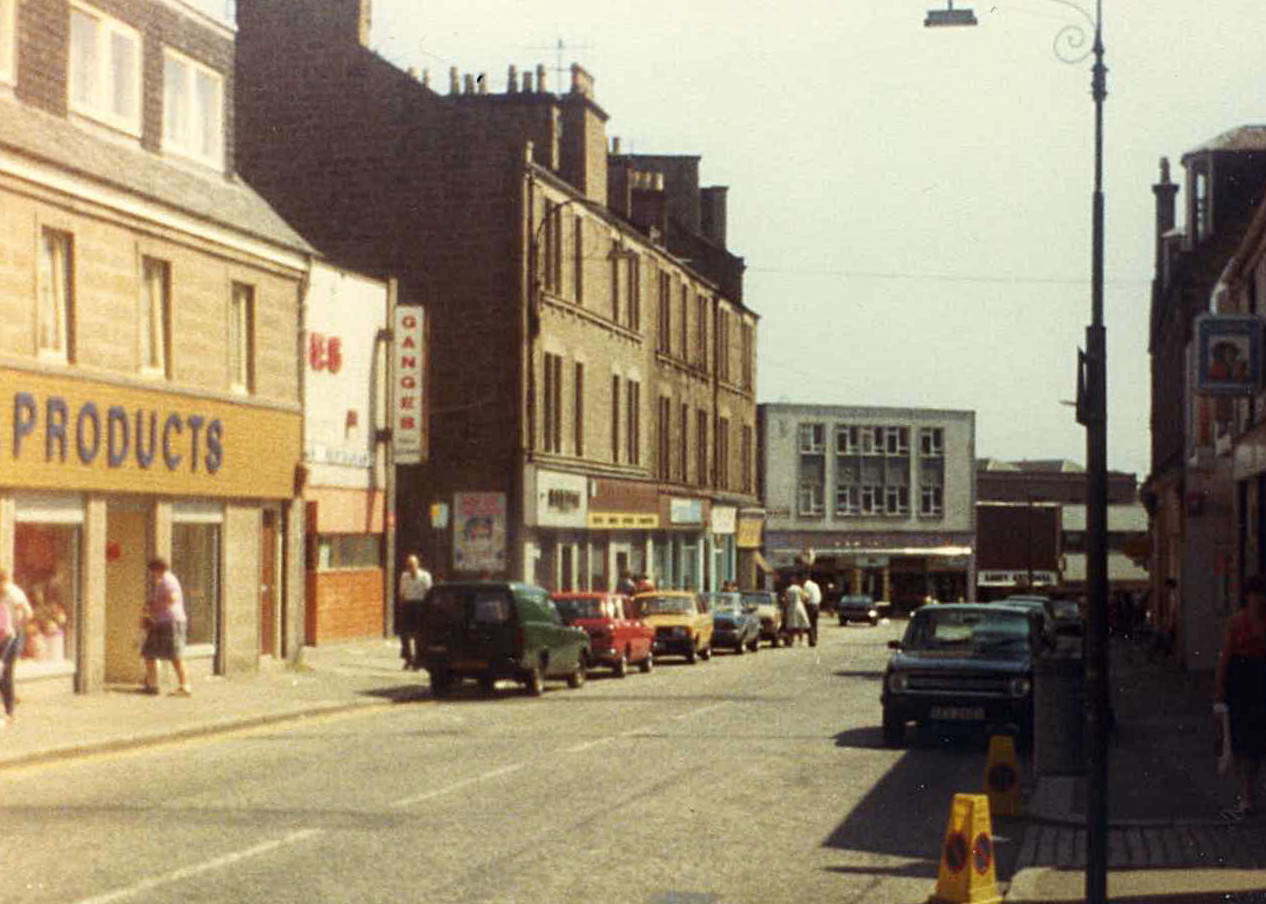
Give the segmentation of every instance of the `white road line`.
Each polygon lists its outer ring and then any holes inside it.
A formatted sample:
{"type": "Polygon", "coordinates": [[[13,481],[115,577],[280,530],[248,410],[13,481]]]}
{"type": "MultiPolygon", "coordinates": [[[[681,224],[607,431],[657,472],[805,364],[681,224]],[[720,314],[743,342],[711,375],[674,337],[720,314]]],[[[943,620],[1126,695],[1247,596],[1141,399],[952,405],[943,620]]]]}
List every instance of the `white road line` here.
{"type": "Polygon", "coordinates": [[[675,720],[682,721],[725,706],[729,705],[729,701],[724,701],[692,710],[674,717],[675,720]]]}
{"type": "Polygon", "coordinates": [[[614,741],[618,736],[613,735],[580,743],[564,749],[563,753],[577,753],[614,741]]]}
{"type": "Polygon", "coordinates": [[[460,781],[448,786],[430,791],[394,802],[391,806],[395,808],[402,808],[444,795],[479,782],[511,773],[526,767],[526,762],[507,766],[460,781]]]}
{"type": "Polygon", "coordinates": [[[262,855],[278,848],[299,842],[322,833],[321,829],[306,829],[293,832],[281,838],[266,842],[192,866],[186,867],[161,875],[142,880],[132,885],[80,901],[76,904],[106,904],[143,893],[158,887],[176,882],[210,871],[232,865],[246,859],[262,855]]]}

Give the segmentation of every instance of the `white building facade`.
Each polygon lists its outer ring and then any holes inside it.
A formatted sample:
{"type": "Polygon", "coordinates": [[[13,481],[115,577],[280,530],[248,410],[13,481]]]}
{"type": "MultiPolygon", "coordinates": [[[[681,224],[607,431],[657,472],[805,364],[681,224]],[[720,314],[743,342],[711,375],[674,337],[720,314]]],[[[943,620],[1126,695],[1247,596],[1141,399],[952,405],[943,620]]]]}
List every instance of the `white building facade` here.
{"type": "Polygon", "coordinates": [[[781,573],[807,567],[820,579],[835,583],[841,592],[865,593],[907,608],[929,597],[945,601],[969,598],[975,583],[975,414],[967,411],[787,404],[760,405],[760,468],[766,516],[765,552],[771,566],[781,573]]]}

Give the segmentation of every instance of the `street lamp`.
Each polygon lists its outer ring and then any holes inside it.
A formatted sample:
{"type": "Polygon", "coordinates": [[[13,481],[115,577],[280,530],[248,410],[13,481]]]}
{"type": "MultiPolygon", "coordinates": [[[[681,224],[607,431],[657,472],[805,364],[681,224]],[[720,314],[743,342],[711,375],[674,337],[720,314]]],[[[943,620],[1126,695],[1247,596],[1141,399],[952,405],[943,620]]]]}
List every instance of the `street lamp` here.
{"type": "MultiPolygon", "coordinates": [[[[1050,0],[1073,10],[1084,18],[1094,36],[1090,49],[1085,49],[1086,28],[1074,23],[1058,31],[1055,41],[1056,55],[1065,62],[1078,64],[1093,53],[1092,82],[1095,121],[1094,142],[1094,187],[1092,205],[1092,247],[1091,322],[1086,331],[1085,350],[1078,353],[1077,384],[1077,421],[1086,428],[1087,458],[1087,495],[1086,510],[1088,627],[1085,648],[1087,754],[1088,775],[1085,893],[1088,904],[1102,904],[1106,899],[1108,833],[1107,778],[1109,699],[1109,667],[1107,625],[1107,462],[1106,333],[1104,323],[1103,280],[1104,252],[1104,200],[1102,188],[1103,105],[1107,95],[1102,34],[1102,0],[1096,0],[1094,15],[1071,0],[1050,0]]],[[[969,10],[954,10],[950,0],[947,9],[928,11],[925,27],[976,24],[969,10]]]]}

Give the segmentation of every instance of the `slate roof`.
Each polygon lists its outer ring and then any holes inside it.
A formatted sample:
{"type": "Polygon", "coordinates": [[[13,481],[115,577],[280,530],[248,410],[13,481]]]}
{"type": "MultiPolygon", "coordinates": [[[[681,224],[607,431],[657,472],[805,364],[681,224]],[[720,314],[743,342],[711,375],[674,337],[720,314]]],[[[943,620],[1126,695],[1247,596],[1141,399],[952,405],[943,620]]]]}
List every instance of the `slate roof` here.
{"type": "Polygon", "coordinates": [[[1266,151],[1266,125],[1244,125],[1224,132],[1201,145],[1186,152],[1182,158],[1183,163],[1193,155],[1209,152],[1228,151],[1232,152],[1245,151],[1266,151]]]}
{"type": "Polygon", "coordinates": [[[205,173],[168,162],[156,154],[98,137],[66,120],[20,102],[0,100],[0,146],[28,157],[53,165],[174,210],[261,239],[290,250],[311,253],[313,248],[269,206],[267,202],[241,179],[208,169],[205,173]]]}

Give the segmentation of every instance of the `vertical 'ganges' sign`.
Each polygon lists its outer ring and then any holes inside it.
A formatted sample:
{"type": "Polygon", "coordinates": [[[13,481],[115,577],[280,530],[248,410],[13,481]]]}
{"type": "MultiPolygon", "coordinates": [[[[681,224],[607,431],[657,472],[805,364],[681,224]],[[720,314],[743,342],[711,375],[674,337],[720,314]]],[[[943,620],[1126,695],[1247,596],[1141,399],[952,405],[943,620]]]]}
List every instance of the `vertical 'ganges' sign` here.
{"type": "Polygon", "coordinates": [[[394,385],[392,418],[394,455],[397,464],[418,464],[424,460],[426,409],[424,391],[424,315],[421,306],[401,306],[396,308],[394,324],[393,381],[394,385]]]}

